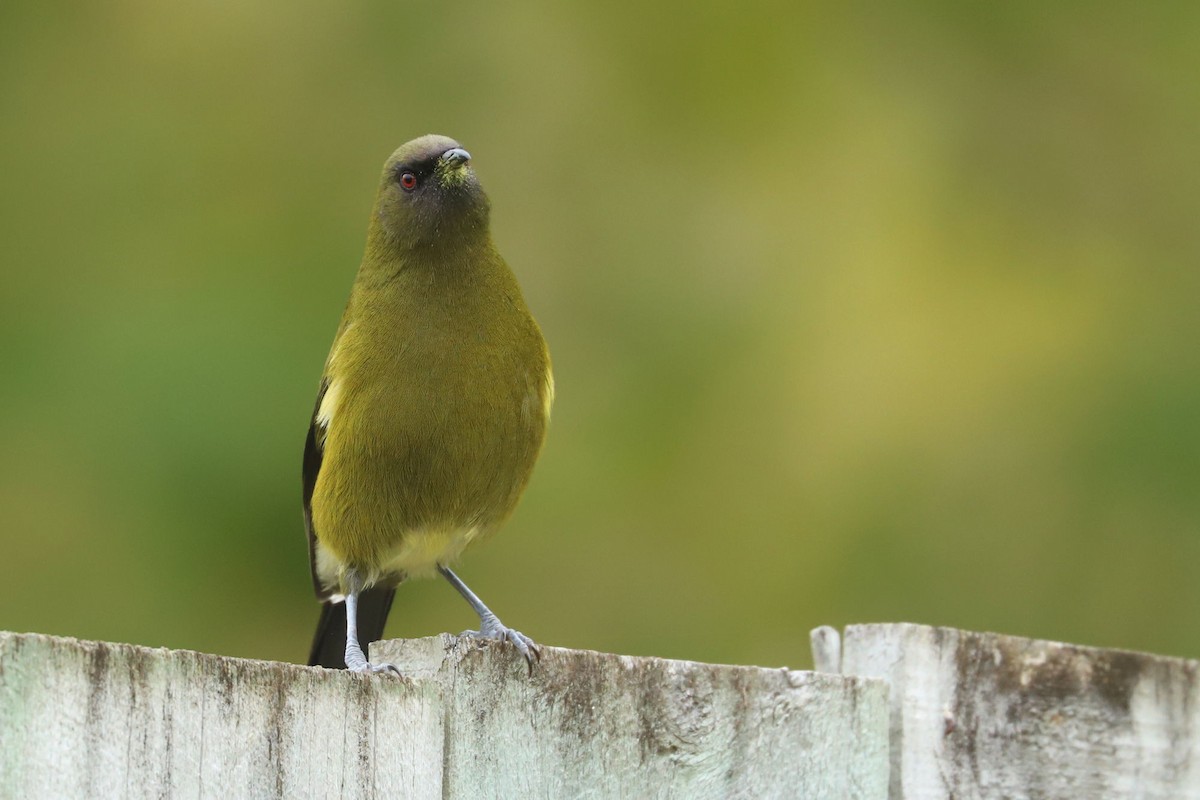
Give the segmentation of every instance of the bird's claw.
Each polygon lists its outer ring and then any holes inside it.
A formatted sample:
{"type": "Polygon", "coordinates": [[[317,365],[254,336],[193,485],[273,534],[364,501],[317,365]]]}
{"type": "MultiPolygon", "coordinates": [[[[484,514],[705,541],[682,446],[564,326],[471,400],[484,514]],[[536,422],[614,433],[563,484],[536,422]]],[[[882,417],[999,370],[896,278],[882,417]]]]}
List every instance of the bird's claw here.
{"type": "Polygon", "coordinates": [[[529,637],[519,631],[503,625],[495,616],[483,619],[480,630],[470,630],[463,633],[474,638],[480,638],[512,643],[527,661],[530,674],[532,674],[534,663],[541,658],[541,647],[529,637]]]}
{"type": "Polygon", "coordinates": [[[347,664],[348,671],[363,674],[371,674],[390,673],[399,676],[403,675],[396,665],[384,662],[384,663],[373,664],[364,660],[360,663],[351,664],[347,664]]]}

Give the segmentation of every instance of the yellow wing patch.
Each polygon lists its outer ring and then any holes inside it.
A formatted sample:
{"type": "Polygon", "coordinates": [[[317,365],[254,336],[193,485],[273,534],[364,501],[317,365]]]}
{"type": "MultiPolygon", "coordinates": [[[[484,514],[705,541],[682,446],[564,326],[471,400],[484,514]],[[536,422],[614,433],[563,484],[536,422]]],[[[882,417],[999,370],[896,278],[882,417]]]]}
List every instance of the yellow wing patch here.
{"type": "Polygon", "coordinates": [[[332,380],[327,387],[316,415],[315,421],[321,428],[328,430],[339,405],[341,393],[341,382],[337,380],[332,380]]]}
{"type": "Polygon", "coordinates": [[[549,421],[552,407],[555,395],[555,384],[552,369],[547,368],[545,380],[542,393],[542,400],[544,416],[549,421]]]}

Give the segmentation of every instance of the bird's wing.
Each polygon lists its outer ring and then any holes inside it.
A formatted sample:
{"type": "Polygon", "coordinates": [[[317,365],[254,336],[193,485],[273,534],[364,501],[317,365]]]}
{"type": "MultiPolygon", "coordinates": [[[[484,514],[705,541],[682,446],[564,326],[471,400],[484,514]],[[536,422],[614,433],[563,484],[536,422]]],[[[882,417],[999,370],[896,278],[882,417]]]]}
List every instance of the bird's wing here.
{"type": "MultiPolygon", "coordinates": [[[[346,620],[344,606],[332,601],[332,592],[323,586],[317,571],[316,555],[318,545],[313,524],[311,503],[317,478],[322,465],[328,422],[321,419],[319,412],[329,386],[329,377],[322,377],[305,445],[303,461],[303,510],[309,550],[311,575],[317,597],[323,601],[321,616],[310,652],[309,665],[318,665],[334,669],[345,668],[346,620]]],[[[358,634],[363,645],[379,640],[382,636],[395,591],[394,587],[373,586],[360,593],[358,611],[358,634]]]]}
{"type": "Polygon", "coordinates": [[[329,591],[322,585],[317,572],[316,553],[317,541],[313,524],[311,503],[318,474],[322,464],[326,431],[326,427],[317,417],[329,383],[328,377],[322,377],[305,444],[302,475],[303,489],[303,508],[310,560],[310,570],[315,591],[318,597],[323,600],[329,598],[329,591]]]}

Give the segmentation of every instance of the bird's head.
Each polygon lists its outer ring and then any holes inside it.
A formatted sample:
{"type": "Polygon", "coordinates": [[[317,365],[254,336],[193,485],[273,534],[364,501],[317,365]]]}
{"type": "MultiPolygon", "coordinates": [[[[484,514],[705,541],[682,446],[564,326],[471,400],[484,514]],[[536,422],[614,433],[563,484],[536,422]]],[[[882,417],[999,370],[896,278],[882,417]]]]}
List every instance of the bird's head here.
{"type": "Polygon", "coordinates": [[[409,248],[487,236],[489,203],[470,165],[470,154],[454,140],[444,136],[427,135],[408,142],[396,150],[385,163],[372,221],[372,231],[379,234],[393,247],[409,248]]]}

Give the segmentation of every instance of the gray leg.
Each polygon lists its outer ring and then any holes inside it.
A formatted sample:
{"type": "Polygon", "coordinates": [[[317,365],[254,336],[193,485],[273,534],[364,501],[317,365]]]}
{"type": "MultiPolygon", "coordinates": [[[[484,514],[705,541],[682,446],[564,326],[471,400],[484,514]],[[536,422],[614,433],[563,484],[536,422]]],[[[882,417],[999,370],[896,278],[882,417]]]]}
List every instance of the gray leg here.
{"type": "Polygon", "coordinates": [[[520,632],[504,626],[498,618],[466,585],[456,574],[447,567],[439,565],[438,569],[447,580],[468,602],[480,618],[481,626],[479,631],[468,631],[467,635],[512,642],[527,660],[531,673],[535,658],[540,658],[540,649],[534,641],[520,632]]]}
{"type": "Polygon", "coordinates": [[[357,614],[358,596],[361,589],[356,575],[350,574],[346,582],[354,588],[347,592],[345,603],[347,617],[345,659],[348,671],[363,673],[373,673],[390,672],[400,675],[400,670],[390,663],[372,664],[367,660],[358,640],[357,625],[357,614]]]}

